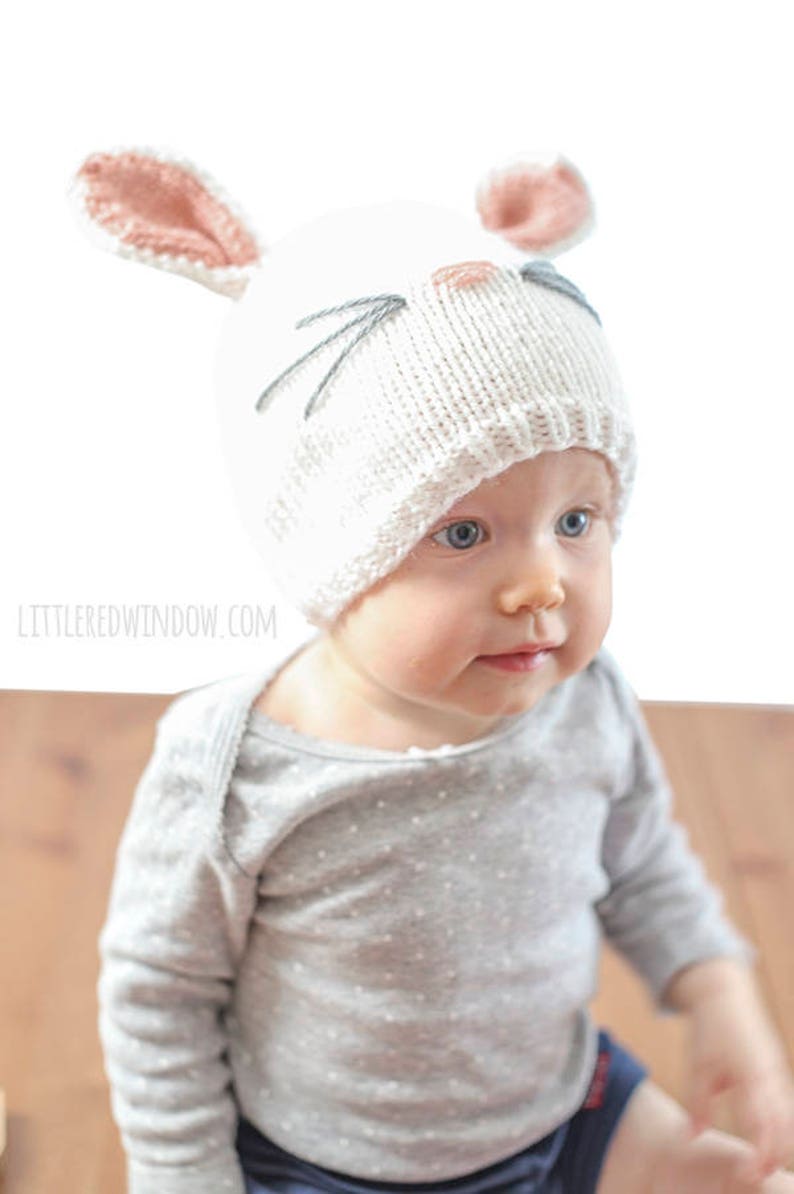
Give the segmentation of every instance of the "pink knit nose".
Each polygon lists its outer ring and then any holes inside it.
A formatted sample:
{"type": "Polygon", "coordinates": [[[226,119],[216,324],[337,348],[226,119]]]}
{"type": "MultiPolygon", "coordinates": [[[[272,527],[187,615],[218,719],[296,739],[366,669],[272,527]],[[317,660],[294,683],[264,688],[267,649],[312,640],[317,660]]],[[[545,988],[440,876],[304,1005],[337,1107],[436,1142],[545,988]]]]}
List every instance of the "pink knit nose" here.
{"type": "Polygon", "coordinates": [[[438,290],[441,285],[453,289],[460,289],[487,281],[491,277],[498,272],[494,264],[485,260],[475,260],[456,263],[438,268],[432,273],[431,278],[434,287],[438,290]]]}

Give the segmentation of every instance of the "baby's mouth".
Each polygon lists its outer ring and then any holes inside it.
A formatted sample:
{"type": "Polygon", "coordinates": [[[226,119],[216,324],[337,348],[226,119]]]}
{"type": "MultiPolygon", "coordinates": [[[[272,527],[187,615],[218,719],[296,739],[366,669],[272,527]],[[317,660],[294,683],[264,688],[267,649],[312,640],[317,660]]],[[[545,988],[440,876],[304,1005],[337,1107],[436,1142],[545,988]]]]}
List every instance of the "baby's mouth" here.
{"type": "Polygon", "coordinates": [[[527,646],[507,653],[491,655],[481,655],[475,660],[489,666],[512,672],[527,672],[537,670],[543,666],[557,648],[558,644],[539,644],[527,646]]]}

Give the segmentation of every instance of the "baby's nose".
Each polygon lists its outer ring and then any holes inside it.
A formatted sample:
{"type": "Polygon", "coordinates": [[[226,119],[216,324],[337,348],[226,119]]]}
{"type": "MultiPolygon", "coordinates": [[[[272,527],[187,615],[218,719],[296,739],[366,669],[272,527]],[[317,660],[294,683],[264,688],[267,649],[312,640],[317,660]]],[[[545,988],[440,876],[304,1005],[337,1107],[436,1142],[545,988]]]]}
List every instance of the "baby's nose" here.
{"type": "Polygon", "coordinates": [[[431,275],[431,282],[437,290],[441,285],[454,289],[461,289],[486,281],[498,271],[494,264],[486,260],[475,260],[455,263],[437,268],[431,275]]]}

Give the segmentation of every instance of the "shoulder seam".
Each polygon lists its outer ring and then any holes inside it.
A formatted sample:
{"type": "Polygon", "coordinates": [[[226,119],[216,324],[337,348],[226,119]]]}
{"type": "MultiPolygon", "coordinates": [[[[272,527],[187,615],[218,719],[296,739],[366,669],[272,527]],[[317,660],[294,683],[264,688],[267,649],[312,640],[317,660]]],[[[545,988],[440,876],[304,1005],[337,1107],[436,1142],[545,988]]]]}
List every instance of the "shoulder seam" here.
{"type": "Polygon", "coordinates": [[[224,860],[228,859],[237,871],[248,880],[256,880],[257,876],[248,872],[233,854],[226,839],[225,810],[229,784],[246,722],[247,709],[243,693],[250,687],[252,691],[260,682],[259,673],[245,673],[224,677],[182,692],[169,704],[157,721],[157,736],[162,738],[162,744],[167,747],[169,734],[177,742],[183,734],[195,746],[200,759],[206,818],[204,834],[207,849],[217,857],[220,852],[224,860]]]}

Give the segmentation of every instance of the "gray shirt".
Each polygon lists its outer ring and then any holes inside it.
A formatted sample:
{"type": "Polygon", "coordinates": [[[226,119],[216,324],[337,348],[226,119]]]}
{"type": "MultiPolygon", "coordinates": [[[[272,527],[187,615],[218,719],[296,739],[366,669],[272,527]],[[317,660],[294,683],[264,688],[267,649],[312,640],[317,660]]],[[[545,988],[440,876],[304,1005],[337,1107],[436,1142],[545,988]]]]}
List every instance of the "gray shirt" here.
{"type": "Polygon", "coordinates": [[[729,921],[681,825],[671,819],[671,790],[633,691],[604,647],[586,669],[550,690],[531,711],[503,718],[489,735],[462,745],[395,751],[328,742],[278,724],[251,706],[281,664],[196,688],[175,699],[158,722],[154,750],[136,789],[119,847],[106,922],[100,935],[99,1024],[113,1111],[128,1156],[129,1194],[246,1194],[234,1142],[238,1110],[278,1145],[320,1166],[374,1181],[432,1182],[462,1176],[522,1150],[574,1114],[587,1093],[596,1060],[597,1029],[587,1008],[596,991],[602,931],[640,973],[661,1014],[672,1014],[663,992],[676,970],[709,956],[734,955],[752,964],[757,952],[729,921]]]}

